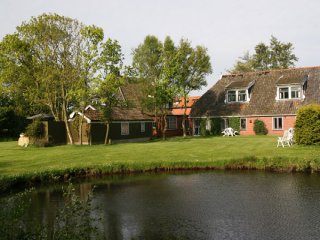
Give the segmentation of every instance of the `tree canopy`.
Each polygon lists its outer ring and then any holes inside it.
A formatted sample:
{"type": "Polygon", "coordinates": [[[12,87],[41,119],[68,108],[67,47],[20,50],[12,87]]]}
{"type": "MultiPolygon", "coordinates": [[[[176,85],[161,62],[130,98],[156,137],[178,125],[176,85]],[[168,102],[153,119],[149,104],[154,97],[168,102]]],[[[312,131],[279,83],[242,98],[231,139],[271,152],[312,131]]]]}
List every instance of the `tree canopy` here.
{"type": "MultiPolygon", "coordinates": [[[[144,95],[142,101],[148,110],[154,112],[156,119],[159,116],[160,125],[163,136],[166,130],[166,116],[168,112],[168,103],[172,103],[175,98],[184,97],[184,105],[186,110],[187,99],[190,91],[197,90],[206,85],[206,81],[205,77],[212,72],[209,55],[207,53],[207,49],[201,46],[192,47],[190,42],[183,38],[178,45],[175,45],[171,38],[167,36],[163,43],[154,36],[147,36],[142,44],[137,47],[133,53],[133,67],[136,71],[138,78],[142,84],[144,95]]],[[[184,136],[186,134],[185,121],[183,121],[184,136]]]]}
{"type": "Polygon", "coordinates": [[[271,37],[269,46],[264,43],[260,43],[255,46],[255,54],[251,55],[247,52],[237,61],[233,68],[229,70],[230,73],[251,72],[268,70],[273,69],[283,69],[287,68],[294,67],[298,59],[293,52],[294,48],[292,43],[289,42],[287,43],[280,42],[276,37],[272,36],[271,37]]]}
{"type": "Polygon", "coordinates": [[[50,111],[56,120],[65,121],[67,132],[71,143],[73,142],[67,120],[67,114],[73,109],[79,109],[88,103],[91,93],[90,93],[93,82],[98,82],[106,79],[106,75],[112,73],[119,68],[118,63],[120,61],[113,58],[122,58],[122,54],[115,56],[113,48],[116,47],[121,52],[120,44],[109,39],[104,43],[104,34],[102,29],[93,25],[88,27],[74,19],[54,14],[44,14],[38,17],[32,17],[30,21],[24,22],[19,26],[14,34],[7,35],[0,43],[0,84],[6,94],[12,98],[21,99],[35,108],[45,108],[50,111]]]}

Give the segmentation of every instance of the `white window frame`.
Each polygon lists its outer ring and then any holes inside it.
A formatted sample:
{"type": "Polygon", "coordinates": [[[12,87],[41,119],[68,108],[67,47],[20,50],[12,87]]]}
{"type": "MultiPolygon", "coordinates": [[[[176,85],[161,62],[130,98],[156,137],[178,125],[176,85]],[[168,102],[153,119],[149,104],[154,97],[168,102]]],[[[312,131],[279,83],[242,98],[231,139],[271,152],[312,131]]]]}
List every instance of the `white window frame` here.
{"type": "Polygon", "coordinates": [[[240,102],[240,103],[249,102],[249,100],[250,102],[249,93],[248,89],[231,89],[227,91],[226,97],[226,101],[227,103],[231,103],[240,102]],[[233,101],[228,101],[230,100],[229,95],[230,94],[231,96],[231,92],[234,92],[235,94],[235,100],[233,101]],[[240,92],[246,92],[245,93],[245,100],[240,100],[240,96],[242,95],[243,97],[243,93],[241,95],[240,92]]]}
{"type": "Polygon", "coordinates": [[[247,130],[247,118],[240,118],[240,130],[247,130]],[[245,128],[242,128],[242,126],[241,121],[244,120],[245,122],[245,128]]]}
{"type": "Polygon", "coordinates": [[[227,101],[228,103],[237,102],[237,91],[235,90],[228,90],[227,93],[227,101]],[[230,100],[231,95],[233,97],[234,96],[234,100],[230,100]],[[234,91],[234,94],[233,93],[234,91]]]}
{"type": "Polygon", "coordinates": [[[284,122],[284,118],[282,117],[272,117],[272,129],[275,130],[283,130],[284,122]],[[281,128],[279,128],[279,119],[281,119],[281,128]],[[276,123],[275,125],[275,121],[277,121],[276,123]]]}
{"type": "Polygon", "coordinates": [[[140,124],[141,128],[141,133],[144,133],[145,131],[145,122],[141,122],[140,124]]]}
{"type": "Polygon", "coordinates": [[[247,91],[245,90],[238,90],[237,93],[238,96],[237,97],[238,102],[246,102],[247,100],[247,91]],[[244,100],[240,100],[240,96],[244,96],[244,100]],[[239,93],[242,92],[241,94],[239,93]],[[244,95],[243,93],[244,91],[244,95]]]}
{"type": "Polygon", "coordinates": [[[286,86],[277,86],[277,93],[276,100],[296,100],[303,99],[304,97],[302,89],[303,89],[302,86],[298,85],[288,85],[286,86]],[[280,90],[283,89],[288,89],[288,98],[281,97],[280,90]],[[298,97],[293,97],[293,91],[298,94],[298,97]]]}
{"type": "Polygon", "coordinates": [[[130,134],[130,127],[129,122],[121,122],[121,135],[125,136],[130,134]]]}
{"type": "Polygon", "coordinates": [[[221,125],[221,130],[225,130],[224,129],[229,127],[229,119],[227,118],[222,118],[221,125]]]}
{"type": "Polygon", "coordinates": [[[168,128],[169,130],[173,130],[177,129],[177,117],[172,116],[168,116],[170,117],[167,117],[168,128]]]}

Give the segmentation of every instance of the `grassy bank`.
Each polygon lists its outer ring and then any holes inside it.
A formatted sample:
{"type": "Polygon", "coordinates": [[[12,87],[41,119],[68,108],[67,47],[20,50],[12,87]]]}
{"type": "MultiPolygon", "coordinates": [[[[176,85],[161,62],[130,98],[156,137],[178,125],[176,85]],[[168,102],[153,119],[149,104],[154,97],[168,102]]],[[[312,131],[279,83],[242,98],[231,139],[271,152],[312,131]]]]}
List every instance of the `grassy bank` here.
{"type": "Polygon", "coordinates": [[[5,190],[15,185],[28,183],[57,181],[74,176],[96,175],[123,172],[182,169],[210,168],[215,169],[254,169],[284,171],[320,171],[320,146],[294,146],[290,148],[276,148],[276,137],[260,136],[239,136],[232,137],[190,138],[186,139],[176,138],[165,141],[157,141],[145,143],[137,143],[119,144],[106,146],[102,145],[88,146],[60,146],[45,148],[37,148],[33,147],[23,148],[17,146],[17,142],[0,142],[0,175],[1,191],[5,190]]]}

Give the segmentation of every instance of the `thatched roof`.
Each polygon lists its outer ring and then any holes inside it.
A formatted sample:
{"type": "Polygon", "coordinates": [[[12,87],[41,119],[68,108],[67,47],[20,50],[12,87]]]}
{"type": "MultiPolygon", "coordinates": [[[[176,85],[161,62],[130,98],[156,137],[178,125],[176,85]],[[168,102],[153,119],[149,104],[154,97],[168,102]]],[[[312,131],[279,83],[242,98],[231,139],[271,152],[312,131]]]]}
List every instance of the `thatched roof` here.
{"type": "Polygon", "coordinates": [[[221,79],[196,102],[192,108],[191,117],[203,117],[207,116],[211,117],[218,116],[258,116],[296,114],[297,109],[302,105],[313,103],[320,103],[320,66],[315,67],[297,68],[278,70],[250,73],[223,75],[221,79]],[[285,100],[276,100],[277,90],[277,86],[282,85],[289,85],[302,84],[308,79],[307,84],[307,88],[305,92],[305,99],[285,100]],[[251,98],[249,102],[243,103],[236,102],[234,103],[225,103],[225,98],[226,92],[230,87],[239,88],[249,86],[251,82],[255,82],[252,87],[251,98]]]}
{"type": "MultiPolygon", "coordinates": [[[[126,85],[119,87],[118,98],[124,102],[128,102],[129,103],[127,107],[123,106],[124,107],[114,107],[112,110],[112,117],[113,121],[137,121],[141,120],[146,121],[152,121],[152,117],[150,115],[143,113],[141,108],[140,101],[141,91],[138,84],[126,84],[126,85]]],[[[97,107],[90,105],[85,108],[84,115],[88,120],[86,121],[101,121],[101,114],[97,107]]],[[[70,117],[73,118],[74,114],[70,117]]],[[[82,113],[77,113],[80,114],[82,113]]]]}

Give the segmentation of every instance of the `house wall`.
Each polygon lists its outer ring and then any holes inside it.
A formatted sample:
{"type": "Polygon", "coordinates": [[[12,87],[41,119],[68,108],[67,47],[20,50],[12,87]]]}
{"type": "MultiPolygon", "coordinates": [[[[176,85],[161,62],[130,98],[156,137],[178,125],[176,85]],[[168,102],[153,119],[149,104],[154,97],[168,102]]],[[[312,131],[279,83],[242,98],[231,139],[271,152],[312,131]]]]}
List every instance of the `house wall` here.
{"type": "MultiPolygon", "coordinates": [[[[168,128],[166,132],[166,137],[181,136],[183,136],[183,130],[182,126],[183,116],[179,115],[170,115],[167,117],[175,117],[177,120],[177,128],[175,129],[170,129],[168,128]]],[[[186,126],[187,130],[187,135],[193,134],[192,133],[192,120],[187,117],[189,116],[186,116],[187,122],[186,126]]],[[[162,136],[162,134],[161,133],[157,134],[156,129],[153,134],[153,136],[162,136]]],[[[160,126],[158,126],[158,129],[160,129],[160,126]]]]}
{"type": "MultiPolygon", "coordinates": [[[[295,123],[296,117],[294,116],[283,116],[283,129],[281,130],[273,130],[273,117],[247,117],[247,126],[246,130],[240,130],[240,134],[243,135],[255,135],[255,133],[253,129],[254,125],[254,121],[257,119],[262,121],[265,123],[266,127],[268,130],[268,135],[271,135],[282,136],[285,129],[286,130],[289,128],[293,128],[295,123]]],[[[274,116],[277,117],[281,117],[279,116],[274,116]]]]}
{"type": "Polygon", "coordinates": [[[44,140],[48,143],[55,145],[57,145],[66,144],[67,142],[65,123],[62,121],[42,121],[43,125],[44,123],[45,133],[44,140]]]}
{"type": "MultiPolygon", "coordinates": [[[[141,138],[151,138],[152,134],[152,122],[145,122],[145,132],[141,132],[141,122],[130,122],[129,120],[129,135],[121,135],[121,122],[114,122],[110,124],[109,135],[109,139],[111,139],[111,141],[120,140],[138,139],[141,138]]],[[[106,131],[106,125],[102,123],[91,123],[91,143],[94,144],[100,144],[104,143],[106,131]]]]}

